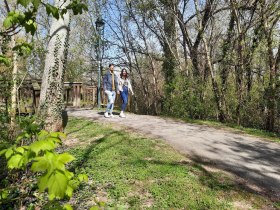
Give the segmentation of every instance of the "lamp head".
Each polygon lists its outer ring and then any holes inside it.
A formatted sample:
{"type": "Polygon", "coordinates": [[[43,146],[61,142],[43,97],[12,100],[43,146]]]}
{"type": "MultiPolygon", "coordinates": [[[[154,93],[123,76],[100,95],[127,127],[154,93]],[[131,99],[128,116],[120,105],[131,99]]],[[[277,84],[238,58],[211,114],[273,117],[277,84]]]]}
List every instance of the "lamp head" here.
{"type": "Polygon", "coordinates": [[[105,23],[102,18],[98,17],[96,21],[95,20],[96,28],[97,29],[102,28],[103,27],[105,23]]]}

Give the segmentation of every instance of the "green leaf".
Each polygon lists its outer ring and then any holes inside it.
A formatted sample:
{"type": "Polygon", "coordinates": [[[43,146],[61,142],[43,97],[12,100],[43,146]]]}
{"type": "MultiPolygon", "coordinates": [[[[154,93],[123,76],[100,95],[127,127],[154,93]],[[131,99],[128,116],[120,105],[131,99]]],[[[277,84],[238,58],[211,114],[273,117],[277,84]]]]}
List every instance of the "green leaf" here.
{"type": "Polygon", "coordinates": [[[26,24],[31,25],[34,23],[34,20],[30,19],[26,21],[26,24]]]}
{"type": "Polygon", "coordinates": [[[29,32],[33,35],[35,34],[37,27],[37,23],[32,19],[30,19],[26,21],[24,25],[26,32],[29,33],[29,32]]]}
{"type": "Polygon", "coordinates": [[[69,184],[73,189],[75,189],[79,186],[80,182],[76,180],[71,180],[70,179],[69,184]]]}
{"type": "Polygon", "coordinates": [[[62,153],[64,154],[59,154],[58,157],[58,161],[63,162],[61,163],[65,164],[74,160],[75,158],[71,155],[68,153],[62,153]]]}
{"type": "Polygon", "coordinates": [[[80,174],[79,173],[78,178],[80,182],[85,181],[87,182],[88,180],[88,176],[85,174],[80,174]]]}
{"type": "Polygon", "coordinates": [[[46,4],[46,11],[48,15],[52,14],[53,17],[57,19],[59,19],[59,12],[58,8],[55,7],[49,4],[46,4]]]}
{"type": "Polygon", "coordinates": [[[53,198],[52,197],[54,196],[56,198],[63,198],[67,189],[67,185],[68,181],[67,177],[62,173],[59,171],[54,171],[50,177],[49,176],[47,187],[48,185],[48,189],[49,197],[53,198]]]}
{"type": "Polygon", "coordinates": [[[17,168],[21,168],[23,165],[23,156],[19,154],[17,154],[13,156],[9,159],[7,164],[9,169],[17,168]]]}
{"type": "Polygon", "coordinates": [[[32,3],[35,9],[37,10],[38,8],[41,3],[41,1],[39,0],[33,0],[32,3]]]}
{"type": "Polygon", "coordinates": [[[31,134],[25,133],[24,137],[28,138],[32,137],[29,135],[31,134]]]}
{"type": "Polygon", "coordinates": [[[63,207],[63,209],[68,210],[73,210],[72,206],[69,204],[65,204],[63,207]]]}
{"type": "Polygon", "coordinates": [[[66,9],[62,9],[60,14],[63,18],[63,15],[67,13],[68,10],[66,9]]]}
{"type": "Polygon", "coordinates": [[[67,170],[64,171],[64,172],[68,179],[70,180],[74,175],[73,173],[67,170]]]}
{"type": "MultiPolygon", "coordinates": [[[[18,52],[19,55],[29,55],[31,52],[33,48],[31,44],[24,42],[20,44],[15,46],[13,49],[13,50],[18,52]]],[[[26,138],[30,138],[31,136],[28,130],[26,131],[25,131],[18,136],[17,141],[21,138],[26,137],[26,138]]]]}
{"type": "Polygon", "coordinates": [[[53,150],[56,146],[55,145],[52,141],[42,140],[35,142],[30,145],[30,150],[34,152],[35,152],[35,153],[37,156],[39,152],[42,151],[49,151],[53,150]]]}
{"type": "Polygon", "coordinates": [[[46,139],[49,135],[49,132],[45,131],[47,130],[42,130],[39,132],[38,139],[38,140],[42,140],[46,139]]]}
{"type": "MultiPolygon", "coordinates": [[[[35,21],[33,24],[33,30],[31,32],[32,35],[34,35],[37,29],[37,23],[35,21]]],[[[31,53],[31,52],[30,51],[30,53],[31,53]]]]}
{"type": "Polygon", "coordinates": [[[17,150],[16,151],[22,154],[25,152],[24,148],[23,147],[19,147],[15,149],[17,150]]]}
{"type": "Polygon", "coordinates": [[[13,22],[13,18],[10,16],[8,16],[3,22],[4,29],[5,27],[6,29],[12,27],[13,23],[12,20],[13,22]]]}
{"type": "Polygon", "coordinates": [[[10,148],[6,151],[5,155],[6,159],[9,159],[14,152],[12,148],[10,148]]]}
{"type": "Polygon", "coordinates": [[[4,149],[0,151],[0,156],[4,155],[6,153],[7,149],[4,149]]]}
{"type": "Polygon", "coordinates": [[[69,196],[67,197],[72,197],[73,193],[73,188],[72,187],[68,185],[66,191],[65,190],[65,195],[69,196]]]}
{"type": "Polygon", "coordinates": [[[45,140],[52,141],[54,143],[62,144],[60,143],[62,143],[60,139],[59,138],[49,137],[45,140]]]}
{"type": "Polygon", "coordinates": [[[17,16],[17,21],[20,23],[24,22],[25,17],[26,18],[24,14],[19,12],[17,16]]]}
{"type": "Polygon", "coordinates": [[[18,0],[17,3],[23,5],[21,6],[27,7],[28,5],[31,1],[32,0],[18,0]]]}
{"type": "Polygon", "coordinates": [[[4,188],[3,192],[1,189],[0,194],[0,201],[8,198],[9,193],[7,189],[6,191],[4,188]]]}
{"type": "Polygon", "coordinates": [[[25,132],[20,134],[19,134],[16,139],[16,142],[18,142],[25,137],[25,132]]]}
{"type": "Polygon", "coordinates": [[[52,162],[53,166],[53,168],[58,169],[64,171],[65,171],[65,166],[62,162],[58,161],[57,160],[57,155],[52,162]]]}
{"type": "Polygon", "coordinates": [[[50,135],[52,137],[63,139],[66,139],[67,138],[66,134],[65,134],[61,132],[51,132],[50,135]]]}
{"type": "Polygon", "coordinates": [[[100,203],[99,201],[99,205],[102,207],[105,207],[106,205],[106,203],[102,201],[100,203]]]}
{"type": "Polygon", "coordinates": [[[31,159],[32,161],[34,157],[34,153],[29,150],[26,150],[28,151],[24,153],[23,156],[23,165],[27,165],[30,161],[31,159]]]}
{"type": "Polygon", "coordinates": [[[6,57],[4,55],[0,55],[0,63],[2,63],[7,66],[11,65],[10,64],[10,60],[6,57]]]}
{"type": "Polygon", "coordinates": [[[32,162],[31,170],[35,172],[43,172],[47,170],[51,165],[50,161],[49,160],[49,159],[44,156],[43,157],[39,157],[35,158],[33,164],[32,162]]]}
{"type": "Polygon", "coordinates": [[[46,188],[47,190],[48,184],[48,180],[51,174],[52,173],[46,173],[42,175],[39,179],[38,185],[39,189],[39,191],[43,192],[46,188]]]}

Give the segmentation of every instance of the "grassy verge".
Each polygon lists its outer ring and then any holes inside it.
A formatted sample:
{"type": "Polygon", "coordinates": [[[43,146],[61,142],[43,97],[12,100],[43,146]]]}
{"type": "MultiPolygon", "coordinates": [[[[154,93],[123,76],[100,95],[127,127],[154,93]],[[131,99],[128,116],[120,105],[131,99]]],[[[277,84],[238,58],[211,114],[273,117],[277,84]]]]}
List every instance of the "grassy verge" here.
{"type": "Polygon", "coordinates": [[[90,180],[89,184],[81,186],[71,201],[75,209],[87,209],[99,202],[105,202],[105,209],[216,209],[264,209],[275,204],[263,197],[250,193],[239,187],[231,177],[219,171],[215,172],[208,171],[199,164],[191,161],[161,141],[146,138],[138,135],[112,129],[112,128],[91,121],[79,119],[70,119],[67,126],[66,131],[68,138],[65,149],[74,155],[76,159],[71,166],[73,171],[84,172],[89,176],[90,180]]]}

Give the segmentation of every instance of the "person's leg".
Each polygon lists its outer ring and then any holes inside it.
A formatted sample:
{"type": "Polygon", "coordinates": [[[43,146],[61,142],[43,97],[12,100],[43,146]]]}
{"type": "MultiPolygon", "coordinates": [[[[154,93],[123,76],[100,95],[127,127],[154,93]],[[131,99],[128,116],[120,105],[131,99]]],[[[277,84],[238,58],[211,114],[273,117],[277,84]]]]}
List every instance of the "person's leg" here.
{"type": "Polygon", "coordinates": [[[124,112],[126,108],[128,101],[128,88],[126,87],[124,87],[122,93],[122,101],[123,101],[121,109],[120,117],[125,117],[124,112]]]}
{"type": "Polygon", "coordinates": [[[109,117],[108,114],[110,112],[112,104],[112,92],[110,91],[105,91],[106,95],[107,93],[108,101],[105,114],[104,115],[105,117],[109,117]]]}
{"type": "Polygon", "coordinates": [[[121,111],[124,111],[126,107],[127,101],[127,97],[125,92],[123,91],[121,91],[121,96],[122,100],[121,111]]]}
{"type": "Polygon", "coordinates": [[[124,109],[123,110],[124,112],[128,103],[128,88],[126,87],[124,87],[124,92],[123,90],[124,94],[125,97],[124,98],[123,104],[124,102],[124,109]]]}
{"type": "Polygon", "coordinates": [[[113,118],[113,112],[114,104],[116,96],[116,92],[114,91],[110,92],[112,93],[111,98],[111,105],[110,110],[110,114],[113,118]]]}

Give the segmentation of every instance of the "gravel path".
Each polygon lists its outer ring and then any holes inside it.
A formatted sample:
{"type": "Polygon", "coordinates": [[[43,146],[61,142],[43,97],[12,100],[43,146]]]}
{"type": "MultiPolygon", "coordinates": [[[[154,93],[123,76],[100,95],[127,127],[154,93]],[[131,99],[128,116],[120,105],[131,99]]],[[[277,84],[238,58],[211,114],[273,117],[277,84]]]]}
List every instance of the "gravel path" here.
{"type": "Polygon", "coordinates": [[[200,161],[228,171],[241,178],[244,185],[252,191],[261,193],[267,195],[275,200],[280,201],[280,144],[275,143],[262,140],[258,138],[240,134],[225,130],[212,128],[200,125],[195,125],[183,122],[152,116],[144,115],[126,114],[128,118],[119,118],[119,115],[112,118],[104,118],[103,113],[96,110],[76,109],[69,109],[67,112],[68,116],[82,117],[126,127],[146,135],[165,140],[176,149],[185,154],[192,159],[196,161],[200,161]]]}

